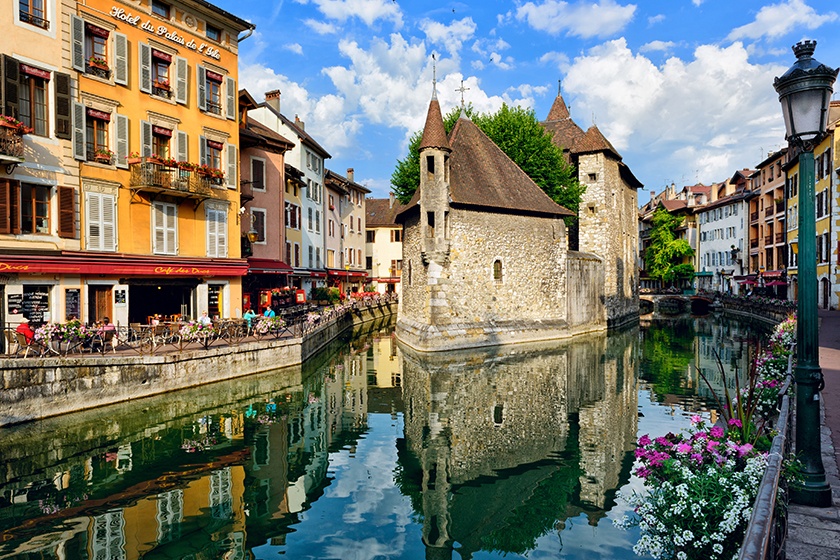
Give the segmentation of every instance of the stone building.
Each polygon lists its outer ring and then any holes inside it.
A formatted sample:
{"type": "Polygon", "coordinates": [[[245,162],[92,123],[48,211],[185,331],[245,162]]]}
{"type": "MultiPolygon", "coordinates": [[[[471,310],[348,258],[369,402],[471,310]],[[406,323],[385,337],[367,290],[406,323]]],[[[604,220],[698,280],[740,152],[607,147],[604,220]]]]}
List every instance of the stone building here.
{"type": "Polygon", "coordinates": [[[637,190],[643,186],[626,165],[617,151],[594,124],[585,133],[571,118],[562,96],[558,94],[546,120],[542,122],[543,127],[552,134],[555,144],[562,149],[567,159],[576,169],[579,182],[586,187],[580,202],[578,250],[596,254],[603,259],[605,282],[604,289],[608,326],[616,326],[638,320],[638,277],[637,272],[638,250],[638,203],[637,190]]]}
{"type": "Polygon", "coordinates": [[[404,226],[402,288],[397,334],[402,341],[420,350],[438,350],[567,337],[574,333],[605,329],[606,325],[602,302],[603,264],[598,256],[568,252],[565,218],[574,214],[553,201],[463,113],[447,138],[438,100],[433,94],[420,146],[420,184],[412,200],[396,219],[404,226]]]}

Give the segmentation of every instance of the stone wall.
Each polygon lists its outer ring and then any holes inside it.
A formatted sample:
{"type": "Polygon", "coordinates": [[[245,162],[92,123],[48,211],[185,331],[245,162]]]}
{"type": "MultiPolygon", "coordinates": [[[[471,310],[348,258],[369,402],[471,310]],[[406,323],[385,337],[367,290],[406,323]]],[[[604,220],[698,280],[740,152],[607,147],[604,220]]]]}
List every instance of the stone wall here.
{"type": "Polygon", "coordinates": [[[2,382],[0,389],[0,426],[24,422],[150,396],[287,367],[298,366],[310,359],[356,323],[364,323],[396,311],[396,304],[390,304],[357,311],[320,326],[300,338],[251,342],[237,345],[148,356],[119,354],[115,355],[20,359],[16,358],[0,359],[2,382]]]}
{"type": "Polygon", "coordinates": [[[433,261],[424,264],[420,223],[414,214],[405,223],[403,285],[397,329],[399,337],[410,346],[422,350],[440,350],[568,337],[577,332],[606,328],[603,316],[603,273],[599,271],[598,259],[591,256],[578,257],[569,269],[565,223],[559,219],[503,214],[451,208],[449,258],[441,262],[433,261]],[[494,278],[494,264],[498,260],[502,266],[502,279],[494,278]],[[569,304],[568,289],[575,290],[575,301],[569,304]],[[573,275],[576,287],[568,287],[573,275]],[[574,313],[573,321],[569,320],[569,311],[574,313]]]}
{"type": "Polygon", "coordinates": [[[638,223],[637,192],[623,181],[617,160],[600,153],[581,155],[578,160],[579,181],[586,186],[580,205],[579,250],[599,255],[604,260],[604,296],[608,323],[611,327],[638,320],[638,288],[637,284],[638,248],[638,223]]]}

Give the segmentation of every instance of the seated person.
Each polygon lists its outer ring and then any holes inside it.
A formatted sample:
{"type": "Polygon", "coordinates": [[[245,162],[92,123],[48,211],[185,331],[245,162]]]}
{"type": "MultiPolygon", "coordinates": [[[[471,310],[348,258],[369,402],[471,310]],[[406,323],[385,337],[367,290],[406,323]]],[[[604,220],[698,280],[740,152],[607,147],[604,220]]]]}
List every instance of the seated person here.
{"type": "Polygon", "coordinates": [[[110,318],[106,316],[103,319],[101,326],[99,330],[102,332],[109,331],[116,331],[116,329],[115,325],[111,322],[110,318]]]}
{"type": "Polygon", "coordinates": [[[244,314],[243,317],[246,322],[249,329],[252,327],[252,322],[257,316],[257,314],[249,307],[244,314]]]}
{"type": "Polygon", "coordinates": [[[266,306],[263,315],[265,317],[271,318],[275,317],[275,313],[274,311],[270,306],[266,306]]]}
{"type": "Polygon", "coordinates": [[[201,316],[198,321],[200,324],[205,325],[211,325],[212,321],[210,317],[209,318],[208,313],[205,309],[205,311],[203,311],[201,316]]]}
{"type": "Polygon", "coordinates": [[[16,332],[24,335],[27,344],[31,344],[34,340],[35,333],[29,323],[29,318],[25,315],[21,317],[21,321],[16,328],[16,332]]]}

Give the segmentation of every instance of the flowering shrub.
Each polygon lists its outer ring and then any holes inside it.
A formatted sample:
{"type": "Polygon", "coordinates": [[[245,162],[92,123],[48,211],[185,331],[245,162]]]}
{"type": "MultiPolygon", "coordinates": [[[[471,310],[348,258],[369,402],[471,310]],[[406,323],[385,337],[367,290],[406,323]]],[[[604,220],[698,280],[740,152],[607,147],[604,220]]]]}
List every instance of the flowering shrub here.
{"type": "MultiPolygon", "coordinates": [[[[738,443],[738,431],[725,430],[718,425],[708,429],[700,417],[695,415],[692,419],[692,427],[687,435],[670,433],[652,440],[647,436],[640,438],[636,456],[641,464],[635,473],[644,479],[650,493],[644,495],[634,494],[627,499],[635,507],[636,519],[622,518],[615,523],[624,528],[638,524],[643,535],[633,548],[637,554],[649,554],[658,559],[693,559],[732,558],[737,555],[752,511],[752,506],[767,463],[766,455],[757,452],[750,443],[738,443]]],[[[730,423],[733,429],[738,421],[733,419],[730,423]]]]}
{"type": "Polygon", "coordinates": [[[281,317],[265,317],[263,316],[258,318],[253,328],[254,333],[259,336],[271,333],[276,333],[282,330],[285,326],[285,320],[281,317]]]}
{"type": "Polygon", "coordinates": [[[205,324],[198,322],[190,322],[183,325],[179,330],[179,335],[184,339],[192,341],[203,341],[214,334],[215,330],[212,324],[205,324]]]}
{"type": "Polygon", "coordinates": [[[790,315],[783,321],[775,326],[770,338],[770,342],[775,355],[788,355],[796,342],[797,330],[797,323],[795,315],[790,315]]]}
{"type": "Polygon", "coordinates": [[[52,323],[45,323],[36,329],[34,337],[35,340],[45,342],[60,338],[62,330],[60,325],[52,323]]]}

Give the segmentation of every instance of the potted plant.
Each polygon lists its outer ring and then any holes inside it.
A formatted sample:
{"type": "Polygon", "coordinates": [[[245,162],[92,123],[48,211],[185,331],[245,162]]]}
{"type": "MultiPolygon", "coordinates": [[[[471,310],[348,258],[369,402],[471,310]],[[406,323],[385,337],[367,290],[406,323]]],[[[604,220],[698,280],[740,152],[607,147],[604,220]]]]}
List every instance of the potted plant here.
{"type": "Polygon", "coordinates": [[[99,148],[94,151],[93,156],[95,161],[102,163],[106,163],[110,164],[114,156],[114,152],[106,148],[99,148]]]}
{"type": "Polygon", "coordinates": [[[169,80],[164,78],[159,78],[154,81],[154,87],[163,90],[169,91],[170,87],[169,80]]]}
{"type": "Polygon", "coordinates": [[[178,163],[176,159],[171,157],[166,157],[168,158],[162,158],[161,163],[165,166],[174,168],[178,167],[178,163]]]}
{"type": "Polygon", "coordinates": [[[106,60],[103,58],[95,56],[91,56],[88,62],[91,67],[97,68],[105,70],[109,70],[109,68],[106,60]]]}
{"type": "Polygon", "coordinates": [[[181,170],[188,171],[195,171],[198,167],[198,165],[188,161],[179,161],[178,163],[177,161],[177,165],[181,170]]]}
{"type": "Polygon", "coordinates": [[[21,135],[33,132],[32,128],[26,126],[23,122],[19,121],[13,117],[5,115],[0,115],[0,127],[10,129],[13,133],[21,135]]]}
{"type": "Polygon", "coordinates": [[[129,165],[140,163],[142,161],[141,154],[138,152],[131,152],[126,158],[126,163],[129,165]]]}

